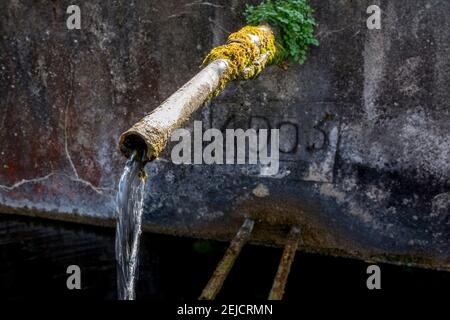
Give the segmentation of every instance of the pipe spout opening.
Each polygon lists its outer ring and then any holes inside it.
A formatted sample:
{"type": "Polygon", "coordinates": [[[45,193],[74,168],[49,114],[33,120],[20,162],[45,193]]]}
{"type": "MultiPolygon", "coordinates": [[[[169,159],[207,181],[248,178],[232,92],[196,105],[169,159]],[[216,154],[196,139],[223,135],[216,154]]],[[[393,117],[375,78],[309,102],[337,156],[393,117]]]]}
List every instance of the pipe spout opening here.
{"type": "Polygon", "coordinates": [[[123,155],[124,155],[129,159],[135,150],[140,154],[142,154],[142,161],[144,164],[155,159],[153,147],[146,142],[146,138],[140,133],[131,129],[121,134],[119,141],[119,147],[123,155]]]}

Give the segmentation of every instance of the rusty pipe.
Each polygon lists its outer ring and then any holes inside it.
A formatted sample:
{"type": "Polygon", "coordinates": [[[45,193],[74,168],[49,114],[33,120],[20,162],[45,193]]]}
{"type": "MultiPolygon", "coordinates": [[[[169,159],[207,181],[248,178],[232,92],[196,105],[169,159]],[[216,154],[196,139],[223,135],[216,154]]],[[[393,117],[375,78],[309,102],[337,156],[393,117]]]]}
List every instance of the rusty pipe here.
{"type": "Polygon", "coordinates": [[[209,64],[188,82],[173,94],[151,113],[142,119],[121,135],[119,142],[121,150],[128,158],[134,149],[144,150],[144,162],[150,161],[158,157],[167,144],[171,134],[174,130],[182,126],[189,118],[208,98],[218,87],[222,76],[229,66],[227,60],[216,60],[209,64]]]}
{"type": "Polygon", "coordinates": [[[205,66],[201,71],[154,110],[121,135],[119,141],[120,150],[129,158],[133,150],[144,150],[143,162],[148,162],[158,157],[165,148],[173,131],[183,126],[193,113],[197,110],[210,98],[216,95],[231,80],[244,80],[252,78],[259,74],[263,69],[273,61],[276,53],[275,36],[270,26],[266,25],[259,26],[246,26],[239,31],[230,35],[225,45],[214,48],[206,58],[204,62],[205,66]]]}

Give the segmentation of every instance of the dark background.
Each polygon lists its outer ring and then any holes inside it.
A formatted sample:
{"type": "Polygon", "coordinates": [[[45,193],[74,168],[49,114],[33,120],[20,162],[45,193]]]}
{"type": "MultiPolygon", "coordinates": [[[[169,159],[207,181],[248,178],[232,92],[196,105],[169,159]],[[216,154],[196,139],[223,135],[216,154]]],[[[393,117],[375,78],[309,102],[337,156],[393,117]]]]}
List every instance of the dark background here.
{"type": "MultiPolygon", "coordinates": [[[[0,216],[0,299],[7,300],[38,299],[105,300],[116,299],[116,277],[115,272],[114,229],[90,227],[70,223],[52,222],[33,218],[8,216],[0,216]],[[66,268],[73,264],[81,266],[82,290],[71,290],[66,289],[66,268]]],[[[450,273],[380,264],[382,290],[377,292],[366,289],[366,269],[368,264],[361,261],[302,253],[298,253],[288,282],[285,299],[294,303],[304,296],[321,298],[325,297],[340,298],[344,295],[366,297],[388,294],[409,294],[427,296],[434,293],[448,292],[450,285],[450,273]]],[[[226,243],[148,234],[144,234],[141,243],[141,263],[137,291],[137,300],[165,300],[187,302],[196,300],[226,248],[226,243]]],[[[264,301],[268,295],[281,253],[281,249],[249,245],[244,248],[217,299],[229,301],[264,301]]]]}

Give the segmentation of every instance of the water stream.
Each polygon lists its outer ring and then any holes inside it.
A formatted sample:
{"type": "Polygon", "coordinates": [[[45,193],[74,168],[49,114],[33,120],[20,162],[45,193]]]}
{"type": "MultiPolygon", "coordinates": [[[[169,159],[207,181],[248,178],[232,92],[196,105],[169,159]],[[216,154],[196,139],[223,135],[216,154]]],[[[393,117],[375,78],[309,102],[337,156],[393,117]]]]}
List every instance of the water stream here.
{"type": "Polygon", "coordinates": [[[116,242],[117,280],[118,300],[135,300],[135,285],[137,273],[139,253],[139,245],[141,230],[143,206],[144,194],[144,190],[146,179],[146,175],[138,152],[134,152],[127,162],[120,180],[117,196],[117,213],[116,242]]]}

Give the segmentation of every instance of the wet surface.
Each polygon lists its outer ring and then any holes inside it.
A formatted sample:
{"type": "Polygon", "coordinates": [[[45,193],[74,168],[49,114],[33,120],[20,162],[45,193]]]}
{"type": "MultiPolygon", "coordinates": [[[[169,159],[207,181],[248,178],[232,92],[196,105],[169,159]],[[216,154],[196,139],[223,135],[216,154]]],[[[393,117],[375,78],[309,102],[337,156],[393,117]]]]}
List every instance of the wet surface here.
{"type": "MultiPolygon", "coordinates": [[[[0,299],[116,299],[116,275],[114,245],[114,229],[90,227],[70,223],[50,222],[39,219],[9,216],[0,216],[0,299]],[[73,263],[81,267],[82,290],[68,290],[66,286],[66,268],[73,263]]],[[[227,246],[223,243],[149,234],[144,234],[142,238],[142,256],[136,295],[138,299],[187,301],[196,299],[211,275],[227,246]]],[[[374,294],[366,289],[366,269],[369,264],[354,260],[299,253],[296,257],[287,286],[285,298],[294,301],[303,295],[318,296],[347,293],[354,294],[374,294]]],[[[245,246],[217,299],[267,299],[282,251],[278,249],[259,246],[245,246]]],[[[431,293],[446,290],[450,287],[450,273],[380,264],[382,275],[382,293],[431,293]]]]}
{"type": "Polygon", "coordinates": [[[121,300],[135,300],[135,294],[136,275],[138,270],[138,265],[143,208],[144,188],[147,177],[143,168],[142,157],[141,153],[135,150],[132,154],[125,167],[119,184],[119,188],[117,196],[117,210],[116,237],[115,241],[117,268],[117,276],[118,298],[121,300]]]}

